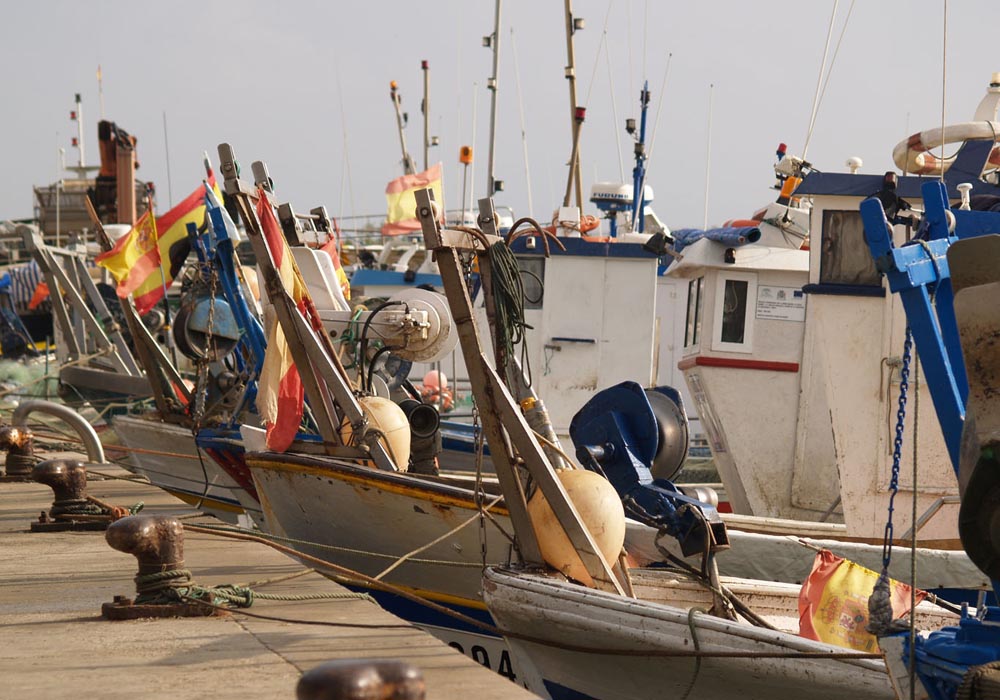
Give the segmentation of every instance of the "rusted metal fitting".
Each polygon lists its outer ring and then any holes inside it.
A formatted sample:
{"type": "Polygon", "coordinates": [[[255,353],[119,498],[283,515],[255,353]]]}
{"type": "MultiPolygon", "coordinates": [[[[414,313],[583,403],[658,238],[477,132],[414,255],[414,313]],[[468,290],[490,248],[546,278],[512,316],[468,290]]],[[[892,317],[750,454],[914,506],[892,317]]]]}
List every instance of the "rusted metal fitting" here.
{"type": "Polygon", "coordinates": [[[194,585],[190,573],[184,568],[183,549],[184,534],[182,525],[176,517],[156,515],[135,515],[120,519],[108,526],[105,537],[110,546],[117,550],[134,555],[138,561],[139,571],[135,578],[137,597],[134,601],[123,596],[115,596],[114,602],[102,604],[102,613],[109,619],[132,619],[151,617],[205,616],[219,614],[216,608],[193,600],[184,600],[182,593],[194,585]]]}
{"type": "Polygon", "coordinates": [[[76,460],[54,459],[39,463],[31,470],[31,477],[33,481],[46,485],[53,489],[54,497],[51,509],[47,514],[43,512],[38,521],[31,524],[31,530],[35,532],[77,530],[104,530],[110,521],[103,508],[87,497],[87,473],[84,464],[76,460]]]}
{"type": "Polygon", "coordinates": [[[412,665],[398,660],[376,659],[345,659],[326,662],[308,671],[301,676],[296,689],[296,700],[425,700],[425,684],[421,671],[412,665]]]}
{"type": "Polygon", "coordinates": [[[22,426],[2,426],[0,430],[0,449],[7,451],[4,481],[31,481],[31,470],[35,465],[33,434],[31,430],[22,426]]]}

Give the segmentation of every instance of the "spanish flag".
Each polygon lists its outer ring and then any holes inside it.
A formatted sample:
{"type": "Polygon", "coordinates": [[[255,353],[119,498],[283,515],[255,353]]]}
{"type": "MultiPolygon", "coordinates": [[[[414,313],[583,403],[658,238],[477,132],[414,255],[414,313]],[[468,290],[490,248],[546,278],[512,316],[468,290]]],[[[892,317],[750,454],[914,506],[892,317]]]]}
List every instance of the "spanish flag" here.
{"type": "MultiPolygon", "coordinates": [[[[866,652],[877,652],[877,638],[866,630],[869,620],[868,599],[880,574],[840,557],[827,550],[822,550],[816,556],[811,573],[802,586],[799,597],[800,636],[822,642],[866,652]]],[[[911,587],[899,581],[890,580],[891,602],[894,620],[909,614],[910,609],[911,587]]],[[[918,589],[916,593],[917,604],[926,598],[926,592],[918,589]]]]}
{"type": "Polygon", "coordinates": [[[334,219],[335,235],[331,236],[330,240],[319,249],[328,254],[332,261],[336,272],[337,280],[341,288],[345,300],[349,300],[351,295],[350,283],[346,273],[344,270],[339,250],[340,246],[340,233],[339,226],[334,219]]]}
{"type": "MultiPolygon", "coordinates": [[[[279,323],[274,322],[269,330],[264,360],[259,380],[256,406],[266,428],[266,445],[268,450],[283,452],[291,445],[297,432],[303,416],[304,391],[299,372],[294,363],[284,332],[279,323]]],[[[306,308],[307,291],[303,280],[296,274],[291,253],[282,234],[280,226],[265,194],[262,189],[257,204],[257,213],[267,245],[283,286],[304,315],[306,308]]]]}
{"type": "Polygon", "coordinates": [[[442,174],[442,164],[438,163],[424,172],[411,175],[405,175],[391,181],[386,188],[387,210],[386,221],[382,228],[382,235],[393,236],[418,231],[422,228],[416,215],[415,191],[429,187],[434,192],[435,202],[443,203],[442,174]]]}
{"type": "Polygon", "coordinates": [[[189,222],[201,225],[205,215],[205,186],[210,187],[221,199],[214,173],[210,173],[208,179],[179,204],[155,220],[148,212],[142,216],[129,233],[121,238],[110,251],[103,253],[96,258],[97,264],[108,269],[118,282],[117,293],[121,299],[132,293],[139,314],[145,314],[159,302],[187,259],[191,247],[186,228],[189,222]]]}

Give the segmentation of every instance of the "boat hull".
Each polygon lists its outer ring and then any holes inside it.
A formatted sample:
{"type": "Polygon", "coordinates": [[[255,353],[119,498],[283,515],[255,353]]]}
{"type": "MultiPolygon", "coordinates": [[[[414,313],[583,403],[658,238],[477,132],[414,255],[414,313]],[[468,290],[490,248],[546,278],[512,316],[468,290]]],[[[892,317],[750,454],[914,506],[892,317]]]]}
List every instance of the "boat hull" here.
{"type": "MultiPolygon", "coordinates": [[[[248,453],[246,460],[251,470],[269,531],[300,552],[368,576],[379,576],[404,555],[434,543],[381,576],[381,580],[484,623],[493,624],[480,597],[484,562],[509,561],[512,545],[497,526],[487,521],[481,529],[473,491],[437,480],[378,470],[344,460],[269,453],[248,453]]],[[[518,677],[503,639],[465,622],[399,596],[354,583],[349,586],[373,594],[386,610],[413,622],[480,663],[514,680],[518,677]]],[[[496,504],[489,510],[502,529],[512,531],[505,508],[496,504]]],[[[336,579],[333,571],[320,571],[336,579]]]]}
{"type": "MultiPolygon", "coordinates": [[[[252,500],[239,484],[197,446],[194,436],[189,429],[181,426],[129,416],[115,416],[111,425],[126,447],[141,449],[145,452],[133,452],[122,464],[178,498],[226,522],[247,525],[245,503],[250,504],[252,500]]],[[[251,506],[258,511],[255,515],[264,521],[258,506],[251,506]]]]}
{"type": "Polygon", "coordinates": [[[692,628],[702,652],[819,652],[844,650],[783,633],[751,627],[704,615],[689,617],[689,608],[611,595],[545,576],[522,574],[489,568],[484,575],[484,595],[490,611],[502,630],[543,640],[543,644],[508,638],[511,653],[530,690],[556,697],[581,697],[602,700],[644,700],[651,697],[688,697],[703,700],[771,700],[775,697],[807,697],[811,700],[841,699],[846,697],[893,698],[889,680],[881,660],[858,660],[754,658],[702,658],[699,665],[695,658],[668,655],[693,651],[692,628]],[[612,651],[650,650],[650,657],[618,653],[612,651]],[[598,651],[578,651],[565,646],[587,647],[598,651]]]}

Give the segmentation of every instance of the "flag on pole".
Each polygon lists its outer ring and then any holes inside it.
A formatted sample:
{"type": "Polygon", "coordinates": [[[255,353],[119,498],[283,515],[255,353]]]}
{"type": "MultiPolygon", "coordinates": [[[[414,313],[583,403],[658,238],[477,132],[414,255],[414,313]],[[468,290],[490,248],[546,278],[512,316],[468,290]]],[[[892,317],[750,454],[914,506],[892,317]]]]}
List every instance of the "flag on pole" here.
{"type": "Polygon", "coordinates": [[[442,164],[438,163],[425,171],[417,174],[402,176],[391,181],[386,188],[387,210],[386,221],[382,228],[382,235],[392,236],[421,230],[421,226],[416,214],[415,192],[420,189],[429,188],[434,192],[435,201],[440,204],[443,202],[442,175],[442,164]]]}
{"type": "MultiPolygon", "coordinates": [[[[799,597],[799,610],[800,636],[818,641],[867,652],[877,652],[877,638],[866,630],[869,620],[868,599],[879,577],[878,573],[835,555],[826,549],[816,555],[811,573],[802,586],[799,597]]],[[[891,602],[894,620],[903,617],[910,612],[911,587],[899,581],[890,580],[891,602]]],[[[926,592],[918,589],[916,593],[917,604],[926,598],[926,592]]]]}
{"type": "Polygon", "coordinates": [[[332,261],[336,272],[337,280],[341,288],[345,300],[349,300],[351,295],[350,283],[346,273],[343,268],[342,261],[340,255],[340,230],[335,218],[333,224],[335,228],[334,232],[329,241],[319,249],[328,254],[332,261]]]}
{"type": "MultiPolygon", "coordinates": [[[[267,449],[283,453],[292,444],[302,419],[304,407],[304,389],[299,372],[295,365],[284,333],[279,323],[273,323],[269,331],[263,365],[259,381],[256,402],[258,412],[265,424],[267,449]]],[[[307,294],[304,283],[295,272],[292,257],[270,203],[262,190],[257,205],[257,213],[267,245],[283,286],[290,295],[300,311],[305,315],[307,294]]]]}
{"type": "Polygon", "coordinates": [[[202,224],[205,214],[205,187],[210,188],[221,198],[214,174],[210,172],[208,179],[179,204],[161,216],[155,218],[147,211],[136,223],[132,230],[118,241],[112,249],[97,256],[96,263],[110,271],[118,283],[117,294],[122,299],[132,293],[138,313],[145,314],[159,302],[183,265],[190,251],[190,241],[187,234],[187,223],[202,224]]]}

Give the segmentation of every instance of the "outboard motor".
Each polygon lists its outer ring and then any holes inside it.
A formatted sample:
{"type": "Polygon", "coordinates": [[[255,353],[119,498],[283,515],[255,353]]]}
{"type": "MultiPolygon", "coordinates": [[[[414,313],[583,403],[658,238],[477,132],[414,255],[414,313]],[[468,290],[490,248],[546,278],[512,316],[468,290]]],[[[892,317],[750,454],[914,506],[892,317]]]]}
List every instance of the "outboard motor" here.
{"type": "Polygon", "coordinates": [[[576,448],[577,457],[585,468],[601,474],[611,482],[621,498],[627,515],[652,527],[664,530],[677,539],[685,556],[728,549],[729,544],[726,529],[714,506],[687,495],[669,480],[679,471],[687,452],[688,427],[681,399],[676,390],[666,387],[645,390],[636,382],[624,382],[598,393],[574,416],[570,426],[570,435],[576,448]]]}

